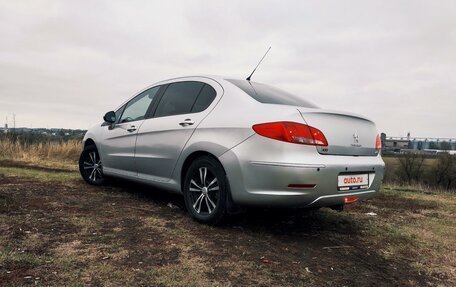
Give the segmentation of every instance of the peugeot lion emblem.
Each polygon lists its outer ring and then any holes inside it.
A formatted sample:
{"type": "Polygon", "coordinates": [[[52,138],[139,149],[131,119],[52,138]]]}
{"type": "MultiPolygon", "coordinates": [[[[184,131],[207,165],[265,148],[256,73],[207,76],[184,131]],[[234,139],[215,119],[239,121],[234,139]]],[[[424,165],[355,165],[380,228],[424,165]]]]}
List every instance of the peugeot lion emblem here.
{"type": "Polygon", "coordinates": [[[353,144],[352,142],[351,146],[356,147],[361,147],[361,144],[359,144],[359,137],[357,133],[354,133],[353,136],[353,144]]]}
{"type": "Polygon", "coordinates": [[[353,143],[357,144],[359,141],[359,137],[357,133],[354,133],[353,136],[353,143]]]}

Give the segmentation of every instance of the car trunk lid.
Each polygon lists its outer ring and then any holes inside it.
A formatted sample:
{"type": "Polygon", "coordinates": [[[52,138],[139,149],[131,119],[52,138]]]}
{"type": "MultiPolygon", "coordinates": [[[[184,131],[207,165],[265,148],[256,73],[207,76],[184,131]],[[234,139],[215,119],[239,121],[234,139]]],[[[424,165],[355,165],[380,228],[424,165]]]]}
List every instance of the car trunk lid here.
{"type": "Polygon", "coordinates": [[[304,120],[310,126],[317,128],[324,134],[328,142],[328,146],[316,146],[317,150],[320,154],[335,155],[358,156],[374,156],[378,154],[378,150],[376,150],[376,144],[377,130],[375,124],[367,118],[354,114],[318,109],[298,108],[304,120]]]}

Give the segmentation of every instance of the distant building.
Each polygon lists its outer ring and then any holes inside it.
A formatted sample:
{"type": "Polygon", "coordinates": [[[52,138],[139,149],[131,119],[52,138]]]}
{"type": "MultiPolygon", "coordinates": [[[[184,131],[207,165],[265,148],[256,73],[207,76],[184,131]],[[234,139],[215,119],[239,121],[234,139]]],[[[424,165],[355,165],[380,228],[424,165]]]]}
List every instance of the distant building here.
{"type": "Polygon", "coordinates": [[[381,133],[382,151],[383,154],[392,154],[408,152],[413,151],[420,151],[424,153],[428,153],[435,154],[440,152],[444,152],[453,153],[456,149],[456,138],[421,138],[417,137],[413,138],[408,132],[407,137],[387,137],[385,133],[381,133]]]}

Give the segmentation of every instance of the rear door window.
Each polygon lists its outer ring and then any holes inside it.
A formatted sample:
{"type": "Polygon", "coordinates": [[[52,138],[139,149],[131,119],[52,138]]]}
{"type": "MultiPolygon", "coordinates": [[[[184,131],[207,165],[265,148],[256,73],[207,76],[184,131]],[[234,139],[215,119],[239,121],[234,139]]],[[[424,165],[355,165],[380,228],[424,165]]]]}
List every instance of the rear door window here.
{"type": "Polygon", "coordinates": [[[205,84],[201,91],[192,108],[191,112],[193,113],[197,113],[205,110],[212,102],[215,98],[216,96],[216,92],[213,87],[207,84],[205,84]]]}
{"type": "Polygon", "coordinates": [[[186,114],[191,112],[197,98],[200,93],[205,85],[204,83],[192,81],[188,81],[184,82],[178,82],[170,84],[166,89],[156,109],[154,117],[160,117],[176,115],[181,114],[186,114]]]}

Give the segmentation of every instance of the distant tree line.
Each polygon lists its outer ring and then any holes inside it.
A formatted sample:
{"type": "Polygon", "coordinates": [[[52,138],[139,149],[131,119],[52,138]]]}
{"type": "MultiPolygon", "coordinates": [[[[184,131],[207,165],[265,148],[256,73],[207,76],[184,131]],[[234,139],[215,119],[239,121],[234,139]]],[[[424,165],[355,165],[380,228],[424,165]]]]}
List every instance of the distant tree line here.
{"type": "Polygon", "coordinates": [[[442,188],[448,190],[456,190],[456,155],[452,155],[448,153],[442,153],[435,156],[430,156],[420,153],[407,153],[396,156],[399,164],[395,167],[390,163],[388,165],[389,160],[385,160],[387,163],[386,181],[397,182],[410,185],[416,183],[434,187],[442,188]],[[389,170],[387,169],[393,169],[393,171],[389,170]]]}
{"type": "Polygon", "coordinates": [[[15,131],[11,130],[7,133],[0,133],[0,140],[8,140],[14,142],[18,142],[22,144],[30,144],[50,142],[64,142],[72,140],[82,141],[85,133],[86,132],[78,130],[79,131],[60,129],[62,130],[47,130],[44,133],[43,130],[35,131],[15,131]]]}
{"type": "Polygon", "coordinates": [[[444,141],[442,142],[431,142],[429,148],[429,149],[440,150],[451,150],[452,148],[452,146],[450,142],[444,141]]]}

